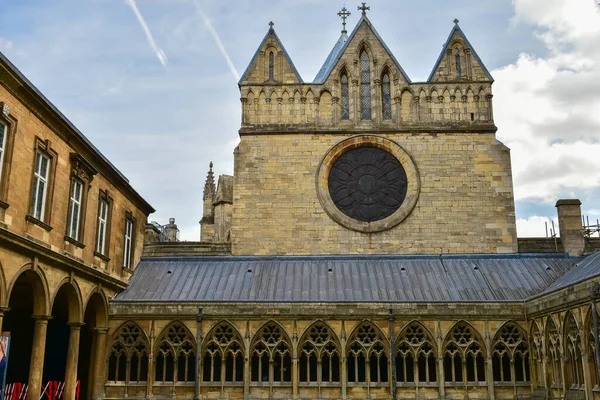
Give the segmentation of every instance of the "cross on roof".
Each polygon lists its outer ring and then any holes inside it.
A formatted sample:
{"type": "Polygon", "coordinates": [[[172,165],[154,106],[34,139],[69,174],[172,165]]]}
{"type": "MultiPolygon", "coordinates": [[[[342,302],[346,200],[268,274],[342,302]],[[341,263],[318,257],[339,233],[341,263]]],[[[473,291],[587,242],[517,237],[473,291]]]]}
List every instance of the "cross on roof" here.
{"type": "Polygon", "coordinates": [[[459,20],[455,18],[453,21],[455,25],[456,23],[456,26],[459,22],[459,20]]]}
{"type": "Polygon", "coordinates": [[[270,30],[271,28],[272,30],[274,25],[273,21],[269,21],[270,30]]]}
{"type": "Polygon", "coordinates": [[[359,6],[358,9],[360,11],[362,11],[362,15],[365,16],[367,10],[370,10],[370,7],[365,5],[367,4],[364,2],[362,2],[362,6],[359,6]]]}
{"type": "Polygon", "coordinates": [[[342,33],[347,33],[346,28],[346,20],[351,14],[344,6],[342,9],[337,15],[341,17],[342,19],[343,28],[342,33]]]}

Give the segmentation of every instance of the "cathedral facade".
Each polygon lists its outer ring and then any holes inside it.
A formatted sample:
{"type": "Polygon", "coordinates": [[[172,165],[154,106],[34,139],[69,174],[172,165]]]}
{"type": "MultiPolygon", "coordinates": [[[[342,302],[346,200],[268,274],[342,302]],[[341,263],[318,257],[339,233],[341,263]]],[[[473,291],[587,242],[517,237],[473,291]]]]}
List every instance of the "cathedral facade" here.
{"type": "Polygon", "coordinates": [[[456,20],[426,82],[412,82],[371,22],[364,2],[358,22],[349,35],[345,28],[346,8],[341,11],[345,27],[312,83],[302,80],[272,23],[239,82],[242,117],[239,145],[234,149],[234,175],[215,178],[212,162],[205,182],[200,242],[177,242],[174,219],[169,222],[165,242],[154,225],[142,223],[153,210],[120,173],[4,56],[0,56],[0,215],[0,318],[15,347],[7,372],[11,399],[40,399],[52,382],[63,383],[64,399],[399,399],[600,399],[597,299],[600,270],[600,240],[585,237],[579,200],[563,199],[556,202],[561,238],[519,239],[516,232],[510,150],[496,138],[492,98],[493,79],[456,20]]]}

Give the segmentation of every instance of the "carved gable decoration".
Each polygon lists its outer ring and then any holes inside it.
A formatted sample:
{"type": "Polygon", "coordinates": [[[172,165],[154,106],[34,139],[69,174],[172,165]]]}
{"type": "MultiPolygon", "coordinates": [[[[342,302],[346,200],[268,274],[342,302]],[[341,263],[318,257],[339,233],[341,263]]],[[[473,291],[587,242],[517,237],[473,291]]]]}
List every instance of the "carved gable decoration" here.
{"type": "Polygon", "coordinates": [[[72,175],[89,184],[93,179],[94,175],[98,174],[98,170],[90,163],[78,153],[71,153],[70,155],[71,167],[72,175]]]}
{"type": "Polygon", "coordinates": [[[272,26],[271,26],[258,48],[247,68],[238,82],[239,85],[248,84],[266,83],[279,84],[294,84],[303,82],[292,61],[272,26]]]}
{"type": "Polygon", "coordinates": [[[458,25],[458,20],[455,20],[455,25],[448,38],[428,79],[429,82],[468,81],[478,81],[493,82],[493,78],[458,25]]]}
{"type": "Polygon", "coordinates": [[[352,80],[356,80],[355,60],[357,63],[361,53],[364,49],[368,54],[372,64],[371,71],[374,79],[377,81],[385,70],[389,71],[394,84],[403,83],[407,84],[411,82],[408,76],[367,17],[363,15],[354,29],[337,54],[333,59],[327,61],[318,75],[315,83],[323,83],[331,79],[338,79],[337,74],[341,69],[345,67],[352,80]]]}

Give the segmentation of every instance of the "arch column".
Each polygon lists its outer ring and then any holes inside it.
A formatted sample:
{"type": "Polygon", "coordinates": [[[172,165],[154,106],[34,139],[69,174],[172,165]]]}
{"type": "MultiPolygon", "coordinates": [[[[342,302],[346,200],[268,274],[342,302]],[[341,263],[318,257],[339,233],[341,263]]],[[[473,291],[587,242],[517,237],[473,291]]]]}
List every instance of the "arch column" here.
{"type": "Polygon", "coordinates": [[[65,373],[64,400],[70,400],[75,399],[77,380],[77,371],[80,335],[80,331],[83,323],[79,322],[69,322],[68,324],[70,328],[68,353],[67,354],[67,361],[65,373]]]}
{"type": "Polygon", "coordinates": [[[106,348],[108,328],[95,328],[95,335],[94,361],[93,370],[93,380],[91,384],[93,388],[92,395],[92,400],[101,400],[104,396],[105,373],[104,375],[106,363],[104,362],[106,355],[106,348]]]}
{"type": "Polygon", "coordinates": [[[42,387],[42,377],[44,366],[44,357],[45,353],[46,337],[48,322],[51,317],[47,315],[34,315],[33,317],[35,320],[30,367],[27,400],[39,400],[42,387]]]}

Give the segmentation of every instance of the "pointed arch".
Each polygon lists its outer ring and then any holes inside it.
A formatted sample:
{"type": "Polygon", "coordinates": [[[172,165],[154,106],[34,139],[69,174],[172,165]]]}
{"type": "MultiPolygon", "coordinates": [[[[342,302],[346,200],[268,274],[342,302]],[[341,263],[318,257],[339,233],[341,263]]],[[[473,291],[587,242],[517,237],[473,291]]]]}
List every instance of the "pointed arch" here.
{"type": "Polygon", "coordinates": [[[383,120],[392,120],[392,106],[391,73],[389,67],[385,66],[382,70],[381,79],[381,84],[382,114],[383,120]]]}
{"type": "Polygon", "coordinates": [[[462,91],[460,87],[458,86],[457,85],[454,89],[454,93],[453,94],[458,97],[462,97],[463,92],[462,91]]]}
{"type": "Polygon", "coordinates": [[[582,340],[579,328],[579,323],[570,309],[565,316],[564,333],[565,374],[566,388],[572,388],[576,389],[584,387],[583,364],[582,353],[583,355],[582,340]]]}
{"type": "Polygon", "coordinates": [[[201,352],[203,361],[203,371],[202,378],[204,382],[243,382],[244,356],[244,343],[241,334],[235,326],[228,321],[223,320],[214,325],[205,337],[201,352]]]}
{"type": "Polygon", "coordinates": [[[419,321],[412,321],[403,327],[396,339],[396,343],[395,347],[396,351],[395,357],[396,367],[396,378],[398,382],[414,383],[421,382],[433,383],[437,381],[437,359],[436,342],[430,330],[419,321]]]}
{"type": "Polygon", "coordinates": [[[309,103],[314,103],[314,97],[315,97],[313,92],[311,88],[309,88],[306,93],[305,97],[309,103]]]}
{"type": "Polygon", "coordinates": [[[535,378],[535,384],[538,386],[543,386],[545,382],[544,373],[544,337],[543,326],[535,319],[531,321],[529,336],[531,346],[530,351],[530,356],[534,362],[535,378]]]}
{"type": "Polygon", "coordinates": [[[465,384],[468,382],[483,382],[486,380],[485,371],[485,348],[480,334],[472,325],[462,319],[451,328],[446,336],[444,343],[444,368],[446,381],[451,382],[461,382],[465,384]]]}
{"type": "Polygon", "coordinates": [[[360,74],[359,78],[360,88],[360,100],[361,120],[372,120],[371,105],[372,104],[371,97],[371,62],[372,58],[367,50],[367,46],[364,44],[360,46],[359,57],[359,68],[360,74]]]}
{"type": "Polygon", "coordinates": [[[524,329],[513,321],[506,321],[498,330],[495,334],[492,346],[492,357],[493,377],[494,381],[505,382],[530,382],[529,348],[527,339],[524,329]]]}
{"type": "Polygon", "coordinates": [[[122,324],[112,337],[107,359],[108,368],[107,375],[107,381],[112,382],[122,382],[127,385],[132,382],[138,383],[147,381],[148,371],[149,342],[146,333],[136,322],[129,320],[122,324]]]}
{"type": "Polygon", "coordinates": [[[561,360],[562,354],[561,344],[563,343],[558,325],[552,315],[549,315],[546,322],[545,335],[546,354],[550,362],[548,363],[549,385],[562,386],[561,360]]]}
{"type": "Polygon", "coordinates": [[[154,351],[156,361],[154,369],[156,382],[193,382],[195,371],[195,350],[196,346],[195,339],[187,326],[180,321],[173,321],[163,329],[157,338],[154,351]]]}
{"type": "Polygon", "coordinates": [[[299,381],[304,383],[315,382],[319,385],[322,383],[340,383],[341,351],[340,353],[341,346],[336,334],[330,325],[321,320],[317,320],[307,327],[302,335],[298,345],[299,371],[299,381]]]}
{"type": "Polygon", "coordinates": [[[369,382],[374,383],[381,383],[388,382],[389,378],[388,365],[389,343],[385,335],[377,325],[369,321],[362,321],[353,330],[347,343],[347,376],[348,382],[367,382],[367,377],[370,378],[369,382]]]}
{"type": "Polygon", "coordinates": [[[599,385],[598,378],[598,366],[596,360],[596,348],[594,328],[593,321],[592,308],[593,307],[590,306],[586,307],[587,311],[585,312],[584,329],[583,331],[585,336],[584,339],[587,339],[587,343],[583,343],[585,347],[588,351],[589,356],[587,357],[587,361],[590,369],[590,373],[591,377],[592,387],[596,387],[599,385]]]}
{"type": "Polygon", "coordinates": [[[339,81],[340,79],[340,114],[342,120],[350,120],[350,103],[349,76],[348,71],[345,66],[340,70],[339,81]]]}
{"type": "Polygon", "coordinates": [[[271,320],[261,326],[252,339],[250,350],[251,360],[251,381],[256,382],[267,382],[271,386],[274,382],[285,383],[291,382],[292,356],[292,347],[290,338],[282,325],[275,321],[271,320]]]}

